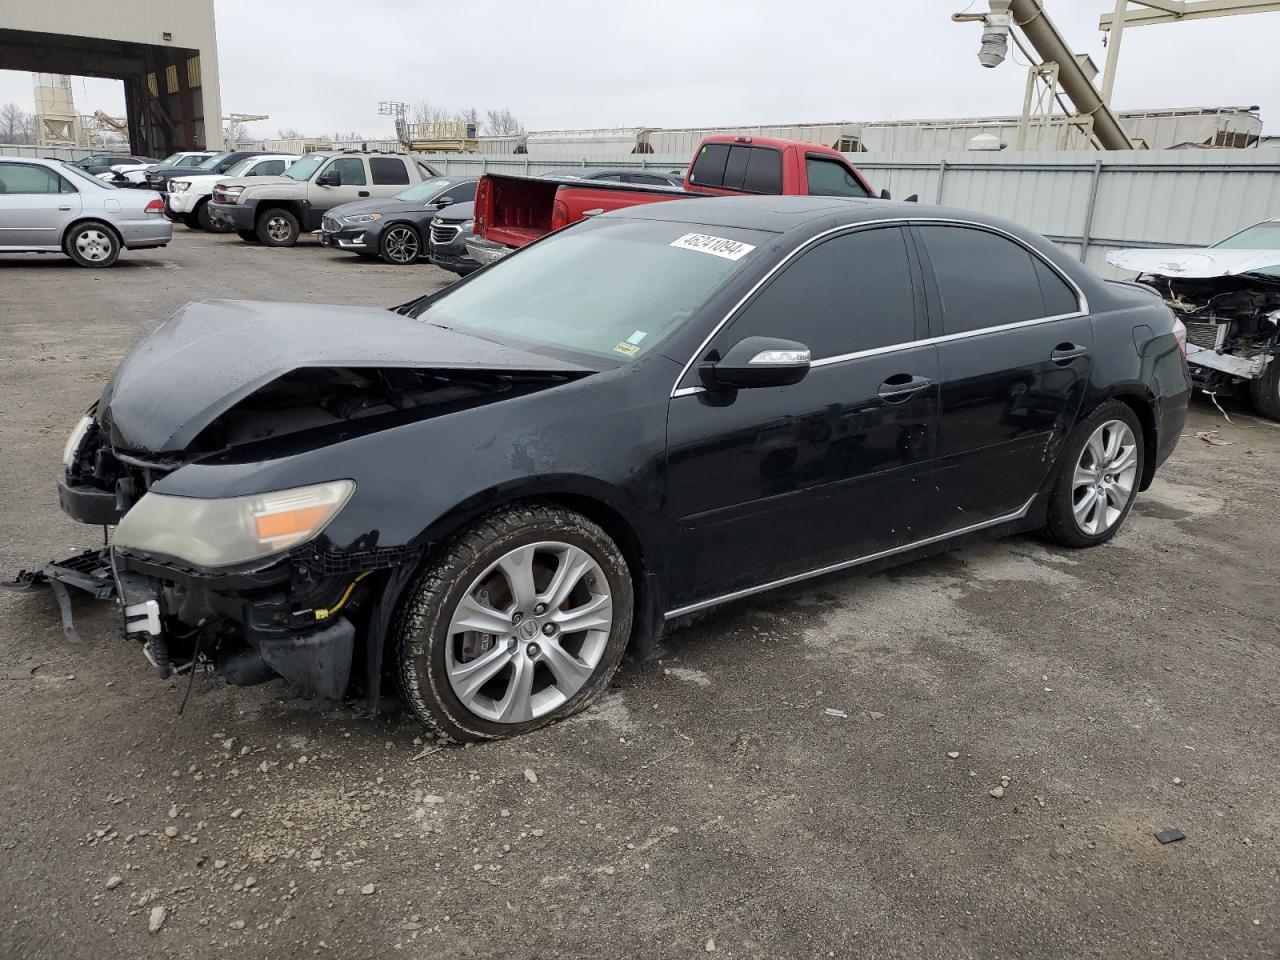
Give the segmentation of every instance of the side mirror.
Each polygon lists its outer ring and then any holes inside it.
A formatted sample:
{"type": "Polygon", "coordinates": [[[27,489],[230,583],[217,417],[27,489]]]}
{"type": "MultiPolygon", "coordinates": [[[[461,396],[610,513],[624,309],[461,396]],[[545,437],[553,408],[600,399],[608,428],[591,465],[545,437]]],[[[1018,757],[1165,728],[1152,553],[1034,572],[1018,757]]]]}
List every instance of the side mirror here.
{"type": "Polygon", "coordinates": [[[699,365],[699,376],[707,390],[788,386],[799,382],[808,374],[811,363],[811,355],[808,347],[798,342],[768,337],[749,337],[740,341],[727,351],[721,360],[705,361],[699,365]]]}
{"type": "Polygon", "coordinates": [[[341,175],[339,171],[334,169],[330,169],[321,174],[316,180],[317,185],[337,187],[342,185],[341,175]]]}
{"type": "Polygon", "coordinates": [[[445,196],[446,197],[440,197],[432,201],[438,210],[455,202],[453,198],[445,196]]]}

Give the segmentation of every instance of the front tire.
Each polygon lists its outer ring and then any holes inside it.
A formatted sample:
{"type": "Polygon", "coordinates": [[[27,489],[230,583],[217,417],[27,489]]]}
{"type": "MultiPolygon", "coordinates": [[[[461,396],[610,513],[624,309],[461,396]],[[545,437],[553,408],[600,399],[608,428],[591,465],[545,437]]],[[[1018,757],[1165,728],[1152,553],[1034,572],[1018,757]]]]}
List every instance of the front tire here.
{"type": "Polygon", "coordinates": [[[422,242],[416,230],[405,224],[395,224],[383,231],[379,243],[379,255],[385,262],[395,265],[408,265],[416,262],[422,254],[422,242]]]}
{"type": "Polygon", "coordinates": [[[247,243],[259,243],[258,233],[254,230],[237,230],[236,232],[240,239],[247,243]]]}
{"type": "Polygon", "coordinates": [[[1126,520],[1135,500],[1144,465],[1144,441],[1142,427],[1134,411],[1124,402],[1112,400],[1100,405],[1073,429],[1061,454],[1057,478],[1051,491],[1045,533],[1058,544],[1075,548],[1096,546],[1111,540],[1126,520]]]}
{"type": "Polygon", "coordinates": [[[634,605],[630,570],[618,546],[599,526],[577,513],[552,504],[531,503],[502,509],[478,521],[446,542],[407,593],[393,635],[401,690],[416,715],[439,736],[460,742],[500,739],[526,733],[578,712],[603,690],[619,664],[630,637],[634,605]]]}
{"type": "Polygon", "coordinates": [[[256,223],[257,237],[263,244],[274,247],[290,247],[296,244],[300,230],[298,220],[290,211],[280,208],[270,208],[261,214],[256,223]]]}
{"type": "Polygon", "coordinates": [[[1269,419],[1280,421],[1280,357],[1273,356],[1269,361],[1261,377],[1249,381],[1249,390],[1251,399],[1258,412],[1269,419]]]}
{"type": "Polygon", "coordinates": [[[99,268],[108,267],[115,263],[121,251],[121,244],[119,238],[111,228],[100,222],[92,221],[76,225],[68,234],[64,242],[65,253],[81,267],[99,268]]]}
{"type": "Polygon", "coordinates": [[[203,228],[203,225],[196,213],[185,213],[180,215],[182,223],[190,230],[199,230],[203,228]]]}
{"type": "Polygon", "coordinates": [[[196,217],[199,227],[204,230],[211,233],[224,233],[229,232],[230,228],[220,225],[213,220],[208,209],[208,201],[204,200],[199,203],[196,212],[196,217]]]}

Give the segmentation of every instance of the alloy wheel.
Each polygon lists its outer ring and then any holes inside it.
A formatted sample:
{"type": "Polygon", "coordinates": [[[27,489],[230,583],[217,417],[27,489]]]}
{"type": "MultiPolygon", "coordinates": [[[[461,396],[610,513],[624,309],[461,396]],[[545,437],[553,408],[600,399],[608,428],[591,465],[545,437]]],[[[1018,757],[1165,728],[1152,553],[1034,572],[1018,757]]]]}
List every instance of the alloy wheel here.
{"type": "Polygon", "coordinates": [[[291,233],[291,229],[289,223],[283,216],[275,215],[268,220],[266,230],[269,237],[276,242],[283,242],[288,240],[291,233]]]}
{"type": "Polygon", "coordinates": [[[90,229],[81,232],[75,239],[76,249],[87,261],[99,262],[108,259],[114,248],[113,239],[100,230],[90,229]]]}
{"type": "Polygon", "coordinates": [[[1130,426],[1119,420],[1109,420],[1100,425],[1085,444],[1076,464],[1072,486],[1072,510],[1077,527],[1086,535],[1097,536],[1107,531],[1119,521],[1135,490],[1138,464],[1137,442],[1130,426]]]}
{"type": "Polygon", "coordinates": [[[419,257],[420,245],[418,237],[415,231],[407,227],[394,227],[384,236],[384,250],[388,259],[398,264],[412,263],[419,257]]]}
{"type": "Polygon", "coordinates": [[[452,615],[446,640],[445,671],[454,696],[473,714],[496,723],[520,723],[539,718],[562,705],[587,683],[604,657],[613,621],[613,603],[608,581],[598,562],[584,549],[564,542],[548,541],[518,547],[501,556],[468,586],[452,615]]]}

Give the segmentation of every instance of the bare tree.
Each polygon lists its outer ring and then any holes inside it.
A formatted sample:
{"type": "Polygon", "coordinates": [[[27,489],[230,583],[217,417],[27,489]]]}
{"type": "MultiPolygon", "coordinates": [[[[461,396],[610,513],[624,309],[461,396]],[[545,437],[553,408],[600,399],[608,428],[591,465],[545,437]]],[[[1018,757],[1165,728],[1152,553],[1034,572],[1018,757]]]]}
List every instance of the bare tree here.
{"type": "Polygon", "coordinates": [[[436,106],[424,100],[412,105],[413,123],[439,123],[451,119],[450,111],[436,106]]]}
{"type": "Polygon", "coordinates": [[[247,124],[243,121],[232,121],[227,128],[226,139],[229,144],[234,145],[240,142],[251,139],[251,132],[247,124]]]}
{"type": "Polygon", "coordinates": [[[486,110],[486,116],[485,131],[488,136],[507,136],[523,134],[525,131],[523,126],[516,116],[506,107],[499,110],[486,110]]]}
{"type": "Polygon", "coordinates": [[[277,129],[279,139],[305,139],[305,135],[297,129],[293,127],[277,129]]]}
{"type": "Polygon", "coordinates": [[[35,118],[13,103],[6,103],[0,109],[0,142],[9,143],[28,143],[34,141],[35,125],[35,118]]]}

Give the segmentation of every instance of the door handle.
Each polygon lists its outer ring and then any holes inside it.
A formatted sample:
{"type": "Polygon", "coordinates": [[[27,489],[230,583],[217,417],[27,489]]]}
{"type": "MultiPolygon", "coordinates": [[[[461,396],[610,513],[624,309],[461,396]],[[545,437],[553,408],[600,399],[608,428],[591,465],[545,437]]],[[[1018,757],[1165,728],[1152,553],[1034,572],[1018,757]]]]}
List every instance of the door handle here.
{"type": "Polygon", "coordinates": [[[69,205],[63,205],[58,207],[58,211],[71,211],[73,208],[69,205]]]}
{"type": "Polygon", "coordinates": [[[358,196],[364,198],[370,197],[369,191],[365,190],[361,190],[363,191],[358,191],[358,196]]]}
{"type": "Polygon", "coordinates": [[[933,381],[929,378],[904,374],[898,374],[889,378],[880,385],[878,392],[879,397],[888,402],[903,402],[911,396],[932,385],[933,381]]]}
{"type": "Polygon", "coordinates": [[[1087,356],[1090,352],[1089,347],[1070,343],[1060,343],[1051,354],[1051,361],[1060,366],[1066,366],[1078,358],[1087,356]]]}

